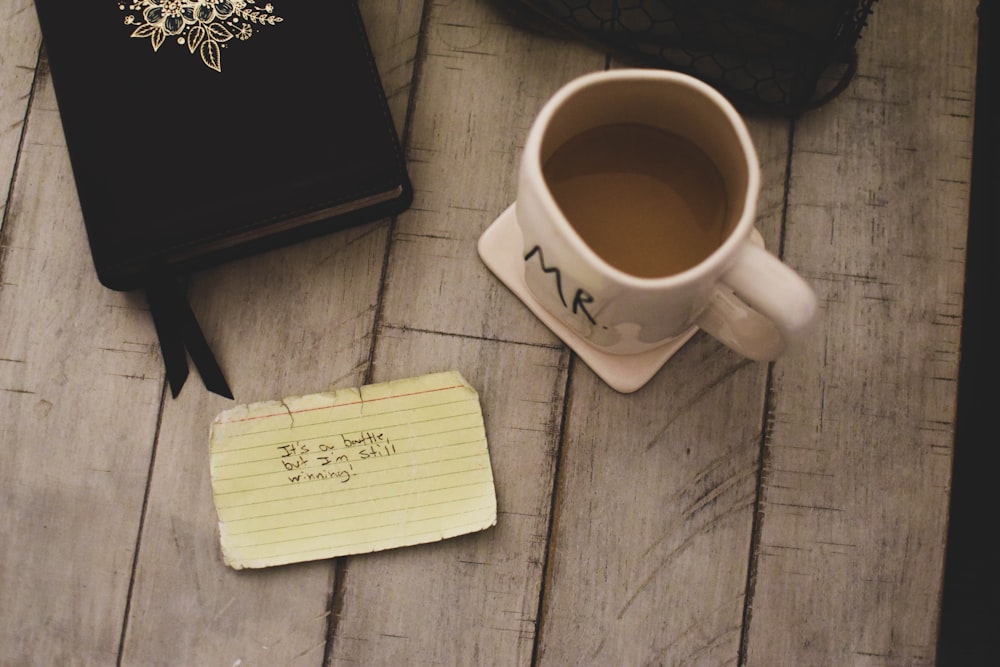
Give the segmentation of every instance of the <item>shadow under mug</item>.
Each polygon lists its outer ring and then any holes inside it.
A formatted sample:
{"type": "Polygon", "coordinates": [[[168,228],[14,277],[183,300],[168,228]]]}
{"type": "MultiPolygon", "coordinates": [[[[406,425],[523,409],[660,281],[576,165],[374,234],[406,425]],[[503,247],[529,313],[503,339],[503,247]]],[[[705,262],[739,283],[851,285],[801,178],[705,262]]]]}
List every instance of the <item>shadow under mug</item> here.
{"type": "MultiPolygon", "coordinates": [[[[519,171],[516,219],[523,239],[524,281],[535,300],[583,340],[609,354],[640,354],[681,336],[695,324],[744,356],[757,360],[772,360],[807,333],[818,309],[814,292],[796,272],[753,240],[760,176],[757,154],[741,117],[722,95],[703,82],[683,74],[661,70],[625,69],[587,74],[566,84],[546,103],[529,132],[519,171]],[[614,267],[586,243],[559,206],[544,173],[544,165],[557,149],[586,131],[618,124],[642,125],[671,133],[699,147],[719,171],[729,204],[723,241],[692,268],[661,277],[641,277],[614,267]]],[[[628,220],[611,222],[627,233],[628,220]]]]}

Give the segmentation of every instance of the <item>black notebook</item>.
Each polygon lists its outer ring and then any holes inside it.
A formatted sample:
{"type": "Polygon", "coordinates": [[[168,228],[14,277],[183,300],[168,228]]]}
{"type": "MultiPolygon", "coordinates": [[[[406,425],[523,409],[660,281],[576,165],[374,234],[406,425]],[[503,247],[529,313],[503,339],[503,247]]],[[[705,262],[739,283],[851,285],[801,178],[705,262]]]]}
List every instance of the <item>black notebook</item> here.
{"type": "Polygon", "coordinates": [[[354,1],[305,2],[301,0],[89,0],[85,2],[35,0],[96,272],[103,285],[116,290],[147,289],[175,396],[186,372],[185,346],[195,360],[215,364],[176,284],[176,277],[199,268],[399,212],[411,203],[412,194],[403,158],[359,12],[354,1]]]}

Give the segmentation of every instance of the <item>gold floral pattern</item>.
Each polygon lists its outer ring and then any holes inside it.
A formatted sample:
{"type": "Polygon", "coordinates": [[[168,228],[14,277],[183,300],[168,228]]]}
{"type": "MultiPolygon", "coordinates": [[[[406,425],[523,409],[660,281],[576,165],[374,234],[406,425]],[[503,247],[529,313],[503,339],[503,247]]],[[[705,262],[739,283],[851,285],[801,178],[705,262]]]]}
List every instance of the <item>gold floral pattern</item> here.
{"type": "Polygon", "coordinates": [[[153,50],[157,52],[167,39],[175,40],[180,45],[186,45],[192,55],[197,53],[206,66],[218,72],[222,71],[222,51],[231,40],[246,41],[262,26],[272,26],[284,20],[275,14],[272,3],[258,4],[257,0],[118,0],[118,8],[125,13],[124,23],[129,26],[135,26],[131,38],[149,39],[153,50]]]}

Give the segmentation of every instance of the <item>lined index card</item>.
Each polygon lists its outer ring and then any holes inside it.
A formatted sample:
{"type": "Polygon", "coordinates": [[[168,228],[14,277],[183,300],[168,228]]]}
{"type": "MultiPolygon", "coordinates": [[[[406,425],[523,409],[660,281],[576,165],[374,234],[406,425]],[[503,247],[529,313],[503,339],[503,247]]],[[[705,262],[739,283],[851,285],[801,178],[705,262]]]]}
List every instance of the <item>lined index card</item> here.
{"type": "Polygon", "coordinates": [[[479,396],[458,372],[451,371],[357,388],[235,407],[220,414],[213,422],[210,433],[212,482],[224,561],[234,569],[257,568],[426,543],[484,529],[496,524],[496,498],[479,396]]]}

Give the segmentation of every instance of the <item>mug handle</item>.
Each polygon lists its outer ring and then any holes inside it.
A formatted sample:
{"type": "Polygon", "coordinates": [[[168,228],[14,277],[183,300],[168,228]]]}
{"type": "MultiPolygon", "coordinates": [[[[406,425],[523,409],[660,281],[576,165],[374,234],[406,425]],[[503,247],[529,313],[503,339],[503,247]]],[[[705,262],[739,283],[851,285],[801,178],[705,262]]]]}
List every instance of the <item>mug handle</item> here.
{"type": "Polygon", "coordinates": [[[802,339],[809,331],[817,313],[817,299],[811,287],[793,270],[761,246],[748,239],[741,248],[733,266],[725,273],[705,309],[695,321],[698,326],[729,347],[749,358],[759,361],[772,361],[782,354],[788,345],[802,339]]]}

